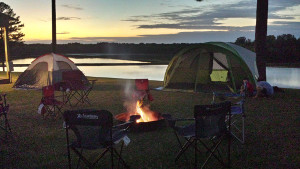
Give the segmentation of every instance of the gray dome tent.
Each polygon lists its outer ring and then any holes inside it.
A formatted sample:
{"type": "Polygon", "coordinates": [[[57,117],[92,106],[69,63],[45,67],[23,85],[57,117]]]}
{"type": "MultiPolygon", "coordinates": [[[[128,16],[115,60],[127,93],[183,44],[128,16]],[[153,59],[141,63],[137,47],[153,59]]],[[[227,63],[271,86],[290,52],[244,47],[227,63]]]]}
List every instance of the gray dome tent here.
{"type": "MultiPolygon", "coordinates": [[[[62,81],[62,72],[69,71],[77,72],[79,71],[82,73],[73,62],[67,57],[62,55],[51,53],[40,56],[33,61],[32,62],[25,71],[21,74],[20,75],[14,85],[13,88],[34,89],[41,89],[43,86],[52,85],[58,82],[62,81]]],[[[83,74],[83,80],[87,80],[87,79],[83,74]]]]}
{"type": "Polygon", "coordinates": [[[210,43],[205,43],[186,48],[181,51],[173,57],[167,68],[164,79],[164,89],[174,89],[198,91],[228,91],[237,92],[242,84],[242,80],[245,78],[249,79],[251,83],[255,85],[258,77],[258,73],[256,65],[256,54],[253,52],[237,45],[229,43],[219,42],[208,42],[210,43]]]}

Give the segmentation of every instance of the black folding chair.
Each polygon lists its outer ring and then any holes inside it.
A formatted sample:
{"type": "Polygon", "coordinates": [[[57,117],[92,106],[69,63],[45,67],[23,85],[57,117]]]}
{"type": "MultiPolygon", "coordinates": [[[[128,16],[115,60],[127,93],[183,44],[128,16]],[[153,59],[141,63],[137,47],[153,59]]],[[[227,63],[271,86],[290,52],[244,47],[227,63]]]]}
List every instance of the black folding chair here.
{"type": "Polygon", "coordinates": [[[0,119],[1,121],[0,128],[4,130],[5,134],[5,141],[7,138],[9,133],[11,133],[11,128],[8,120],[7,115],[9,111],[9,104],[7,104],[6,95],[7,94],[1,94],[0,97],[0,119]]]}
{"type": "Polygon", "coordinates": [[[174,129],[174,132],[181,149],[177,154],[175,161],[176,161],[185,153],[188,148],[192,146],[194,149],[194,168],[197,168],[198,164],[198,153],[201,153],[200,146],[199,148],[198,144],[202,145],[205,149],[206,153],[202,153],[206,155],[206,158],[201,166],[202,169],[207,165],[208,161],[213,157],[224,167],[230,167],[230,148],[231,144],[230,133],[230,125],[227,128],[226,119],[230,123],[231,118],[230,108],[231,110],[231,102],[225,102],[216,104],[208,105],[195,105],[194,110],[194,119],[169,119],[170,126],[174,129]],[[227,155],[227,164],[221,154],[219,150],[221,143],[228,138],[227,155]],[[194,123],[184,126],[176,126],[176,122],[181,121],[185,121],[187,120],[193,120],[194,123]],[[179,136],[184,137],[186,141],[184,145],[181,142],[179,136]],[[226,117],[229,116],[228,120],[226,117]]]}
{"type": "Polygon", "coordinates": [[[125,168],[129,168],[121,156],[123,148],[124,143],[130,139],[127,136],[127,131],[131,123],[140,117],[136,116],[131,118],[130,122],[122,124],[117,126],[113,126],[113,116],[109,111],[105,110],[74,110],[72,111],[64,111],[64,117],[66,125],[67,151],[68,149],[68,160],[69,168],[71,168],[71,162],[70,149],[74,151],[77,156],[78,154],[77,169],[79,166],[81,160],[86,164],[88,168],[94,168],[101,158],[108,152],[110,152],[111,158],[111,168],[114,168],[114,157],[118,157],[118,168],[121,162],[125,168]],[[93,160],[95,161],[90,160],[85,156],[83,154],[83,150],[97,150],[99,149],[103,149],[102,153],[93,160]],[[69,128],[75,133],[77,139],[70,143],[69,138],[69,128]],[[123,139],[122,143],[121,148],[119,152],[116,150],[114,145],[121,141],[123,139]]]}
{"type": "Polygon", "coordinates": [[[213,103],[217,103],[218,101],[222,101],[226,100],[231,101],[232,105],[231,108],[231,124],[232,128],[231,129],[231,133],[237,140],[243,144],[245,143],[245,119],[246,117],[244,104],[246,95],[245,94],[225,93],[221,93],[213,92],[213,103]]]}

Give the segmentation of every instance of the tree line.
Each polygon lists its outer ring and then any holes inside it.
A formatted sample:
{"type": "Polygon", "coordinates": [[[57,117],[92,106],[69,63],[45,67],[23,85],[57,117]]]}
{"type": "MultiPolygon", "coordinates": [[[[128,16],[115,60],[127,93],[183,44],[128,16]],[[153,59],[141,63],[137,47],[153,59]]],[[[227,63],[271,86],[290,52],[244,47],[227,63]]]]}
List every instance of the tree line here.
{"type": "MultiPolygon", "coordinates": [[[[266,51],[266,56],[264,57],[267,63],[292,63],[299,62],[300,64],[300,38],[297,39],[294,35],[288,34],[284,34],[277,36],[271,35],[267,36],[266,43],[266,47],[267,53],[266,51]]],[[[250,40],[245,37],[238,37],[234,43],[238,45],[248,49],[254,52],[255,52],[255,46],[254,48],[255,41],[250,40]]]]}
{"type": "MultiPolygon", "coordinates": [[[[63,53],[61,54],[72,53],[97,53],[120,54],[138,54],[161,55],[168,58],[160,58],[163,59],[169,59],[173,56],[179,51],[187,46],[196,45],[196,44],[181,43],[167,44],[145,43],[134,44],[132,43],[116,43],[101,42],[94,44],[84,44],[78,43],[58,44],[57,47],[57,53],[63,53]]],[[[294,35],[288,34],[284,34],[277,36],[271,35],[267,36],[266,46],[267,53],[265,57],[267,63],[289,63],[300,62],[300,38],[297,39],[294,35]]],[[[47,53],[51,52],[51,44],[28,44],[12,42],[10,44],[10,53],[13,59],[31,57],[38,56],[47,53]]],[[[253,41],[244,37],[238,37],[234,43],[255,52],[255,46],[254,48],[255,41],[253,41]]]]}

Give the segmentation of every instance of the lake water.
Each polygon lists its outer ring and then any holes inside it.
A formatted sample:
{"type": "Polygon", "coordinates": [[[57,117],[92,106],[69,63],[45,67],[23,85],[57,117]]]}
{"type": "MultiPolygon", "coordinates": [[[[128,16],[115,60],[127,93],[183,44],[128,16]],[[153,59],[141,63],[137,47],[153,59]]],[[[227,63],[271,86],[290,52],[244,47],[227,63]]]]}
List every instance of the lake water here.
{"type": "Polygon", "coordinates": [[[285,88],[289,88],[300,89],[300,68],[287,68],[271,67],[267,67],[266,72],[267,80],[271,85],[280,87],[285,88]]]}
{"type": "MultiPolygon", "coordinates": [[[[165,72],[168,65],[140,65],[136,66],[77,66],[86,76],[101,77],[119,78],[128,79],[149,78],[147,79],[152,80],[163,81],[165,72]]],[[[280,87],[285,88],[289,88],[300,89],[300,68],[287,68],[267,67],[266,71],[267,75],[267,80],[271,85],[280,87]]],[[[98,58],[70,58],[73,62],[78,63],[144,63],[146,62],[123,60],[114,59],[98,58]]],[[[35,58],[30,58],[26,59],[13,60],[13,64],[30,64],[35,58]]],[[[16,72],[23,72],[27,67],[15,67],[14,70],[16,72]]]]}
{"type": "MultiPolygon", "coordinates": [[[[78,66],[78,67],[86,76],[99,77],[121,78],[124,79],[132,79],[147,78],[151,80],[163,81],[165,70],[166,72],[167,65],[139,65],[135,66],[78,66]]],[[[123,60],[114,59],[98,58],[69,58],[75,63],[148,63],[146,62],[135,61],[123,60]]],[[[31,64],[31,62],[35,59],[33,58],[29,58],[27,59],[23,59],[13,60],[14,65],[15,64],[31,64]]],[[[21,72],[25,71],[27,67],[15,67],[13,72],[21,72]]]]}

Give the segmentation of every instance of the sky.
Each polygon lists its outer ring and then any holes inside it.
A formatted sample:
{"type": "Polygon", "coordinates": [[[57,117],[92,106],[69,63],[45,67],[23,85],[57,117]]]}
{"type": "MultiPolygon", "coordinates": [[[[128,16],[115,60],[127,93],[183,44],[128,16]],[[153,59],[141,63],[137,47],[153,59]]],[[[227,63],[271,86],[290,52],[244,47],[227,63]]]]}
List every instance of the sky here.
{"type": "MultiPolygon", "coordinates": [[[[254,40],[256,15],[256,0],[204,0],[200,3],[195,0],[56,0],[57,32],[57,43],[69,43],[73,42],[86,43],[111,42],[128,43],[198,43],[212,41],[234,42],[239,37],[245,37],[254,40]]],[[[1,0],[12,8],[25,26],[22,30],[25,35],[24,39],[25,43],[51,43],[52,34],[51,17],[51,0],[1,0]]],[[[300,0],[269,0],[268,25],[268,35],[294,34],[296,38],[300,38],[300,0]]]]}

